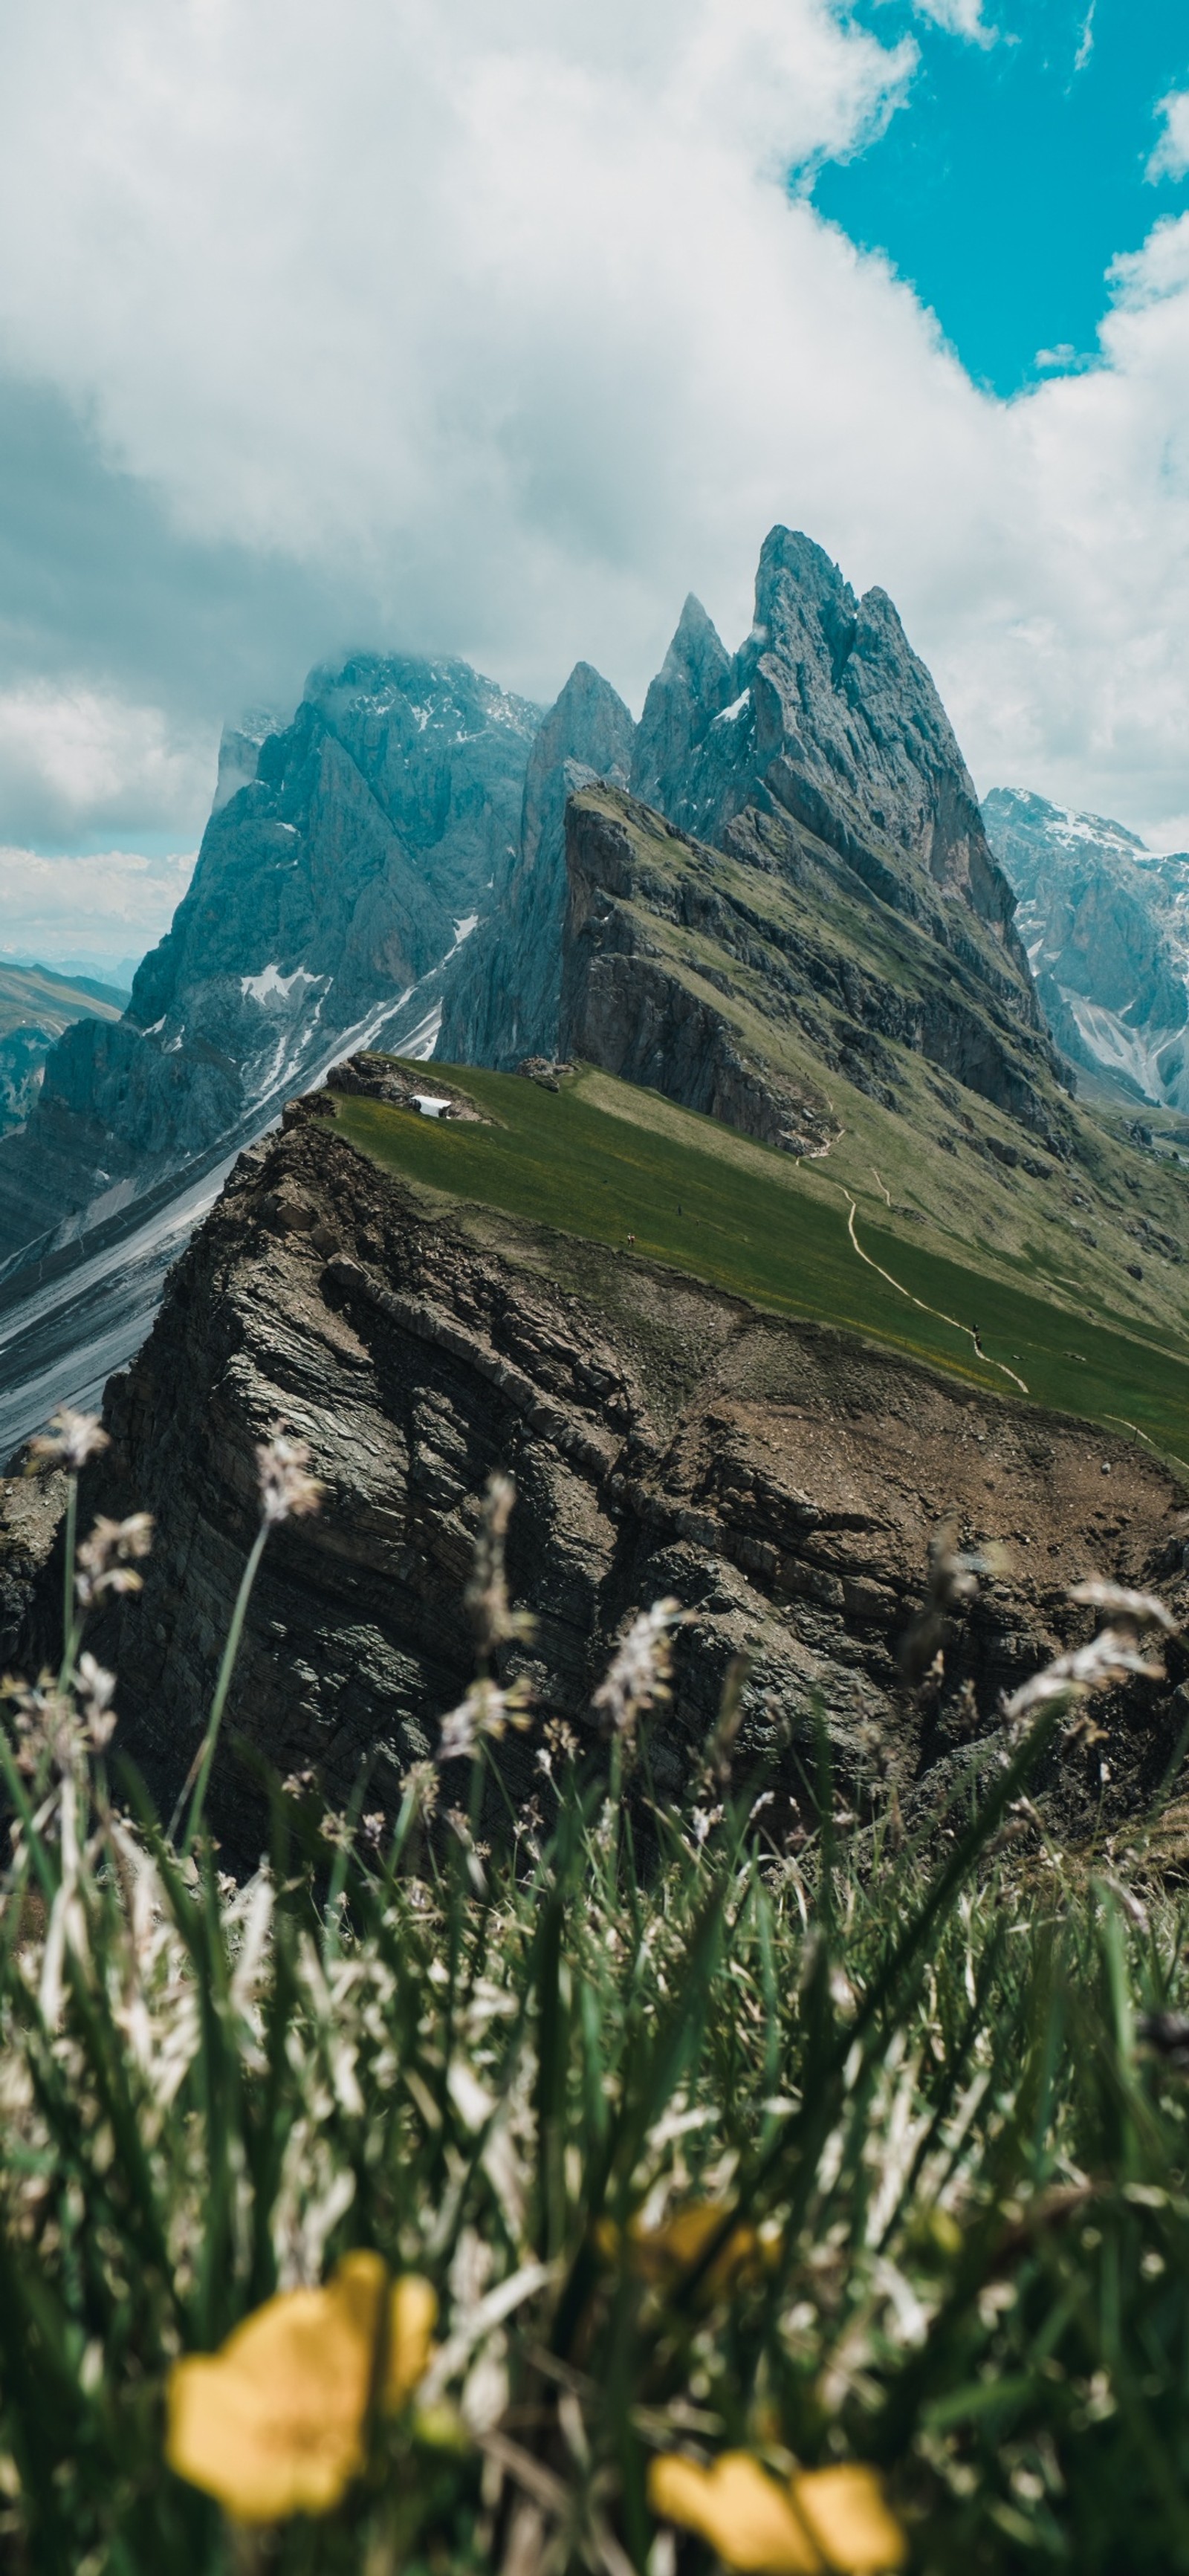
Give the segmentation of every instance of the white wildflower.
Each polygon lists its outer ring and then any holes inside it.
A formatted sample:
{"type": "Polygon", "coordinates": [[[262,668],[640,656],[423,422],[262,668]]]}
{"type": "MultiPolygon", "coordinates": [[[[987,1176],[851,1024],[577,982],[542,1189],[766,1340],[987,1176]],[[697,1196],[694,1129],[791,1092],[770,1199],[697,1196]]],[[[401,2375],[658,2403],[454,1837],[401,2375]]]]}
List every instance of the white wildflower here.
{"type": "Polygon", "coordinates": [[[482,1738],[500,1739],[509,1725],[522,1730],[529,1724],[530,1688],[523,1676],[506,1688],[482,1676],[473,1681],[463,1701],[443,1718],[437,1756],[438,1763],[461,1758],[475,1758],[482,1738]]]}
{"type": "Polygon", "coordinates": [[[271,1526],[290,1518],[311,1514],[319,1509],[325,1489],[322,1483],[308,1472],[309,1448],[305,1442],[289,1440],[278,1426],[267,1442],[258,1446],[256,1452],[263,1519],[271,1526]]]}
{"type": "Polygon", "coordinates": [[[98,1417],[64,1405],[52,1416],[49,1433],[37,1436],[30,1444],[30,1458],[38,1468],[49,1470],[60,1467],[71,1473],[78,1473],[90,1457],[100,1454],[110,1445],[109,1436],[103,1431],[98,1417]]]}
{"type": "Polygon", "coordinates": [[[1177,1624],[1165,1604],[1152,1594],[1131,1590],[1104,1579],[1094,1578],[1072,1587],[1067,1597],[1076,1604],[1092,1606],[1110,1613],[1116,1621],[1125,1620],[1140,1626],[1155,1625],[1170,1635],[1177,1632],[1177,1624]]]}
{"type": "Polygon", "coordinates": [[[592,1706],[601,1714],[610,1732],[627,1740],[633,1736],[639,1715],[669,1695],[672,1655],[671,1632],[685,1617],[675,1598],[659,1599],[649,1610],[638,1613],[624,1635],[604,1679],[593,1696],[592,1706]]]}

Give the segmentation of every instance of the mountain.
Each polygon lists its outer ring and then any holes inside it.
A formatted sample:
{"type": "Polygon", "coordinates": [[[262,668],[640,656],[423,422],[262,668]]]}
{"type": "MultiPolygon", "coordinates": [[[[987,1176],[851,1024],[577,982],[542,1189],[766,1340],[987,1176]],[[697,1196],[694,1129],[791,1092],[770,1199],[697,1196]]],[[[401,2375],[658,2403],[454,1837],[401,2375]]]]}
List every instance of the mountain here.
{"type": "Polygon", "coordinates": [[[411,1046],[432,1044],[438,993],[433,976],[468,933],[517,839],[526,763],[542,712],[456,662],[358,655],[338,669],[315,672],[291,724],[254,720],[225,739],[219,787],[191,885],[164,940],[140,965],[125,1016],[71,1026],[47,1055],[40,1096],[24,1130],[0,1143],[0,1264],[12,1269],[98,1228],[264,1123],[287,1094],[368,1034],[385,1029],[411,1046]]]}
{"type": "MultiPolygon", "coordinates": [[[[701,897],[713,938],[728,917],[713,890],[742,873],[762,908],[783,913],[767,959],[755,965],[768,984],[756,1007],[800,1025],[820,1061],[801,1088],[815,1134],[829,1121],[821,1075],[847,1062],[859,1082],[889,1088],[879,1040],[892,1036],[1018,1118],[1060,1154],[1067,1128],[1052,1077],[1057,1071],[1014,922],[1014,898],[990,851],[973,786],[934,686],[882,590],[857,599],[828,555],[802,535],[777,527],[764,544],[757,575],[754,625],[737,654],[729,656],[701,605],[690,598],[636,729],[614,723],[601,776],[630,789],[641,830],[646,808],[728,862],[703,864],[701,897]]],[[[513,1065],[521,1055],[593,1042],[589,1011],[578,1025],[562,1002],[560,972],[546,979],[541,959],[561,959],[569,887],[558,857],[545,867],[523,842],[502,905],[449,982],[437,1052],[443,1058],[513,1065]],[[527,1020],[521,1002],[524,920],[532,909],[536,1012],[527,1020]]]]}
{"type": "Polygon", "coordinates": [[[1019,901],[1018,919],[1049,1028],[1069,1061],[1101,1077],[1123,1095],[1181,1111],[1189,1106],[1189,855],[1159,856],[1122,826],[1101,817],[1070,811],[1024,791],[999,789],[987,796],[983,809],[990,844],[1019,901]]]}
{"type": "MultiPolygon", "coordinates": [[[[468,1685],[472,1643],[459,1607],[486,1477],[498,1466],[516,1478],[508,1564],[515,1596],[537,1615],[536,1643],[513,1652],[537,1688],[534,1739],[508,1738],[509,1790],[529,1802],[541,1725],[553,1715],[589,1731],[591,1689],[627,1611],[669,1593],[698,1615],[679,1643],[674,1700],[649,1737],[653,1774],[667,1791],[695,1773],[731,1657],[748,1655],[743,1746],[772,1751],[780,1807],[815,1775],[815,1729],[825,1712],[840,1789],[893,1765],[908,1804],[916,1777],[998,1722],[999,1694],[1084,1632],[1066,1590],[1091,1570],[1134,1585],[1182,1563],[1186,1492],[1160,1460],[1108,1424],[1091,1430],[1041,1402],[1025,1402],[962,1332],[901,1297],[853,1249],[844,1201],[828,1176],[598,1073],[561,1078],[560,1088],[487,1072],[449,1076],[479,1115],[453,1124],[401,1107],[396,1067],[356,1060],[346,1078],[286,1111],[286,1131],[250,1149],[174,1273],[144,1352],[107,1390],[112,1449],[88,1474],[83,1513],[152,1509],[157,1532],[141,1598],[112,1604],[92,1642],[120,1677],[121,1737],[168,1813],[198,1743],[238,1575],[255,1527],[253,1447],[280,1417],[311,1446],[326,1505],[271,1538],[248,1617],[210,1809],[228,1866],[255,1866],[264,1818],[236,1740],[284,1774],[309,1769],[333,1807],[349,1804],[366,1763],[369,1805],[395,1810],[403,1772],[437,1744],[437,1722],[468,1685]],[[945,1668],[922,1705],[904,1690],[895,1652],[922,1597],[928,1542],[947,1508],[996,1568],[977,1599],[944,1622],[945,1668]]],[[[1180,1725],[1176,1664],[1162,1700],[1110,1711],[1111,1814],[1159,1776],[1180,1725]]],[[[1062,1795],[1070,1828],[1095,1830],[1105,1797],[1097,1761],[1067,1763],[1062,1795]]],[[[21,1483],[0,1494],[0,1572],[11,1525],[12,1589],[35,1548],[21,1483]]],[[[1129,1403],[1170,1419],[1161,1368],[1116,1336],[1119,1367],[1137,1366],[1129,1403]]],[[[61,1566],[50,1565],[39,1650],[51,1653],[61,1566]]],[[[1049,1336],[1054,1385],[1077,1380],[1064,1329],[1049,1336]]],[[[983,1327],[1023,1338],[1018,1308],[990,1301],[983,1327]]],[[[903,1258],[864,1216],[864,1241],[883,1263],[903,1258]]],[[[1111,1339],[1086,1336],[1092,1365],[1111,1339]]]]}
{"type": "Polygon", "coordinates": [[[38,965],[26,968],[0,960],[0,1137],[23,1124],[34,1108],[48,1054],[62,1033],[75,1022],[90,1015],[104,1022],[119,1018],[129,996],[86,976],[67,976],[38,965]]]}
{"type": "MultiPolygon", "coordinates": [[[[821,1169],[840,1206],[891,1225],[904,1283],[921,1261],[975,1264],[984,1280],[1030,1282],[1062,1313],[1076,1355],[1079,1318],[1105,1318],[1179,1351],[1189,1210],[1177,1157],[1130,1139],[1072,1097],[1073,1078],[1047,1030],[1003,874],[937,691],[883,591],[857,598],[829,557],[804,536],[778,527],[761,550],[752,629],[733,655],[691,599],[637,723],[605,679],[580,662],[546,716],[459,664],[361,656],[314,677],[291,724],[262,712],[226,737],[219,789],[193,882],[168,937],[140,969],[125,1019],[69,1030],[49,1056],[40,1102],[22,1134],[0,1141],[0,1236],[11,1274],[0,1292],[0,1429],[13,1445],[51,1406],[131,1355],[154,1311],[165,1270],[245,1140],[262,1133],[288,1096],[364,1045],[496,1068],[571,1055],[821,1169]]],[[[1029,1371],[1009,1348],[1001,1357],[1008,1381],[1029,1371]]]]}
{"type": "Polygon", "coordinates": [[[515,1065],[523,1058],[556,1050],[561,979],[561,929],[566,903],[565,812],[569,795],[594,779],[628,782],[635,728],[625,703],[589,664],[579,662],[540,728],[528,762],[518,843],[500,897],[448,979],[436,1052],[444,1059],[515,1065]]]}

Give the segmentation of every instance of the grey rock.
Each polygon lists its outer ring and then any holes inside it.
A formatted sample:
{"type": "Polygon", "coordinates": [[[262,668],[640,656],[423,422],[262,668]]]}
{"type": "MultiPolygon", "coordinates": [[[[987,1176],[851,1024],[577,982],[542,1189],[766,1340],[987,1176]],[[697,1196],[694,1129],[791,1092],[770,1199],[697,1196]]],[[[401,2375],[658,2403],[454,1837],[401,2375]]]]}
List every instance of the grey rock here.
{"type": "Polygon", "coordinates": [[[983,808],[990,840],[1019,900],[1019,919],[1048,1026],[1070,1062],[1091,1071],[1123,1095],[1189,1110],[1189,855],[1156,855],[1124,827],[1099,816],[1070,812],[1035,794],[1003,788],[988,795],[983,808]]]}
{"type": "Polygon", "coordinates": [[[588,663],[579,662],[541,726],[528,761],[517,852],[493,910],[459,960],[448,984],[436,1053],[441,1061],[489,1063],[507,1070],[530,1054],[552,1054],[556,1043],[561,977],[562,930],[567,896],[564,819],[568,795],[594,777],[627,784],[634,729],[631,714],[613,689],[588,663]]]}
{"type": "MultiPolygon", "coordinates": [[[[1042,1026],[1027,962],[1013,923],[1014,895],[991,854],[972,783],[929,672],[910,648],[892,603],[879,589],[858,600],[826,553],[800,533],[776,527],[764,545],[757,574],[754,624],[738,653],[729,655],[700,602],[690,596],[637,728],[593,673],[586,680],[618,711],[615,724],[578,739],[565,694],[533,757],[551,783],[549,833],[535,840],[527,817],[522,855],[492,924],[453,974],[438,1050],[442,1057],[512,1066],[528,1051],[550,1056],[566,1036],[558,1017],[562,891],[559,810],[563,788],[579,784],[564,758],[581,756],[602,779],[621,784],[628,763],[632,795],[704,844],[757,857],[804,880],[806,854],[844,865],[848,881],[916,925],[945,961],[1029,1032],[1042,1026]]],[[[965,1081],[987,1049],[966,1034],[940,1041],[935,1057],[965,1081]]]]}
{"type": "MultiPolygon", "coordinates": [[[[518,1486],[508,1561],[514,1595],[537,1614],[536,1643],[518,1651],[538,1690],[537,1723],[562,1714],[589,1737],[592,1689],[626,1613],[668,1592],[700,1615],[679,1643],[674,1705],[652,1736],[666,1789],[692,1782],[731,1655],[752,1657],[740,1758],[750,1762],[786,1720],[794,1742],[776,1769],[782,1796],[798,1794],[823,1708],[840,1777],[853,1789],[891,1760],[903,1781],[933,1762],[946,1743],[947,1711],[992,1729],[1000,1696],[1080,1629],[1065,1592],[1087,1565],[1134,1584],[1183,1551],[1185,1494],[1159,1462],[1117,1437],[990,1398],[828,1329],[789,1321],[601,1246],[575,1243],[424,1202],[313,1116],[245,1157],[176,1272],[145,1351],[107,1390],[112,1449],[87,1475],[82,1510],[157,1515],[143,1596],[113,1605],[91,1641],[119,1677],[120,1736],[168,1813],[198,1742],[237,1584],[257,1520],[255,1445],[281,1417],[308,1444],[327,1491],[322,1513],[274,1532],[250,1608],[210,1810],[228,1861],[250,1869],[261,1850],[262,1804],[234,1749],[238,1738],[282,1774],[312,1766],[333,1806],[344,1805],[369,1762],[369,1803],[395,1809],[407,1764],[436,1745],[438,1720],[467,1687],[473,1649],[459,1606],[487,1474],[509,1468],[518,1486]],[[904,1696],[895,1652],[922,1600],[927,1541],[949,1507],[975,1541],[1008,1529],[1016,1544],[981,1599],[946,1625],[944,1688],[931,1713],[904,1696]],[[1101,1461],[1111,1463],[1114,1539],[1101,1533],[1101,1461]]],[[[1119,1726],[1119,1780],[1168,1757],[1146,1704],[1119,1726]]],[[[539,1788],[532,1738],[506,1745],[513,1795],[539,1788]]],[[[1095,1764],[1084,1791],[1091,1816],[1101,1793],[1095,1764]]],[[[51,1614],[60,1596],[57,1564],[44,1587],[51,1614]]]]}
{"type": "Polygon", "coordinates": [[[541,712],[458,663],[359,655],[339,669],[315,672],[293,722],[279,731],[263,720],[234,734],[191,886],[166,937],[139,967],[127,1013],[116,1027],[81,1021],[49,1053],[37,1106],[24,1132],[0,1143],[0,1271],[87,1232],[197,1159],[233,1144],[327,1063],[398,1020],[406,1038],[437,998],[426,984],[480,912],[488,886],[517,844],[525,769],[541,712]]]}
{"type": "Polygon", "coordinates": [[[1012,927],[1014,898],[989,849],[975,791],[930,673],[911,649],[891,599],[878,588],[858,599],[826,552],[802,534],[777,526],[764,542],[757,574],[753,628],[728,669],[719,640],[696,602],[688,602],[665,667],[645,704],[632,779],[633,790],[702,840],[720,843],[731,821],[750,805],[785,813],[845,859],[882,899],[917,916],[945,941],[947,918],[929,898],[930,887],[957,901],[990,931],[1003,952],[1003,987],[1024,1015],[1033,1009],[1027,966],[1012,927]]]}
{"type": "MultiPolygon", "coordinates": [[[[806,1078],[806,1039],[822,1076],[838,1074],[891,1110],[898,1108],[896,1046],[910,1050],[1017,1120],[1054,1156],[1071,1152],[1069,1123],[1048,1040],[1027,1013],[1006,1006],[996,956],[974,948],[957,958],[935,939],[928,920],[894,906],[894,939],[884,903],[840,855],[782,814],[747,809],[726,828],[724,857],[623,792],[602,785],[573,796],[566,815],[570,898],[565,931],[560,1043],[566,1053],[643,1084],[797,1155],[820,1154],[839,1128],[825,1085],[806,1078]]],[[[1014,1149],[996,1142],[987,1149],[1009,1159],[1014,1149]]]]}

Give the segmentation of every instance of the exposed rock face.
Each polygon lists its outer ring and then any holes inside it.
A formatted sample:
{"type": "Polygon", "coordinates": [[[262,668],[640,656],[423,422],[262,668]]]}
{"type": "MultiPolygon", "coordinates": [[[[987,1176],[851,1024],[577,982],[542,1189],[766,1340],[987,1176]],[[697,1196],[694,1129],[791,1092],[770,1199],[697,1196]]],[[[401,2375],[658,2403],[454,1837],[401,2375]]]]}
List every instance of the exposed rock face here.
{"type": "MultiPolygon", "coordinates": [[[[1014,896],[991,854],[972,782],[937,692],[882,589],[857,600],[824,550],[788,528],[773,528],[756,573],[756,623],[737,654],[728,654],[699,600],[687,599],[673,641],[635,729],[617,700],[615,721],[586,736],[582,759],[607,782],[629,783],[636,798],[698,841],[798,878],[809,918],[814,895],[823,908],[807,934],[819,957],[829,946],[839,873],[921,934],[918,976],[928,980],[940,950],[946,977],[980,987],[979,998],[1033,1034],[1042,1028],[1026,957],[1014,929],[1014,896]]],[[[559,810],[553,864],[525,859],[485,943],[455,968],[437,1050],[445,1060],[504,1065],[569,1044],[554,953],[563,923],[559,810]],[[531,1011],[524,1001],[525,974],[531,974],[531,1011]]],[[[962,991],[950,1013],[937,991],[920,995],[924,1021],[937,1031],[933,1057],[964,1082],[1008,1104],[1000,1051],[962,1016],[962,991]]],[[[551,754],[556,807],[566,775],[559,738],[551,754]]],[[[885,928],[872,918],[872,952],[886,947],[885,928]]],[[[1028,1119],[1033,1087],[1015,1085],[1028,1119]]],[[[588,671],[582,688],[612,694],[588,671]]]]}
{"type": "Polygon", "coordinates": [[[749,807],[728,827],[722,856],[670,827],[632,797],[601,787],[576,794],[566,817],[570,900],[566,926],[560,1038],[562,1049],[798,1154],[822,1151],[839,1123],[823,1078],[835,1072],[891,1109],[899,1107],[896,1047],[911,1050],[1020,1122],[1052,1153],[1069,1154],[1068,1124],[1047,1039],[1005,1001],[997,981],[943,950],[910,913],[887,920],[882,903],[832,850],[785,820],[749,807]]]}
{"type": "MultiPolygon", "coordinates": [[[[313,1765],[333,1802],[346,1799],[366,1758],[374,1764],[369,1799],[393,1806],[404,1767],[436,1743],[437,1720],[466,1687],[470,1649],[459,1603],[485,1478],[498,1465],[516,1475],[510,1580],[540,1622],[532,1663],[543,1706],[588,1727],[590,1690],[619,1622],[631,1607],[672,1591],[700,1617],[680,1649],[676,1702],[656,1748],[664,1786],[691,1772],[731,1653],[753,1656],[745,1719],[752,1748],[792,1721],[791,1787],[810,1744],[815,1702],[824,1709],[843,1776],[854,1781],[882,1743],[912,1772],[968,1730],[993,1724],[997,1696],[1070,1633],[1064,1586],[1093,1569],[1135,1582],[1180,1566],[1187,1523],[1183,1494],[1157,1462],[1085,1426],[989,1400],[825,1330],[773,1318],[681,1277],[481,1214],[428,1208],[314,1117],[247,1155],[178,1269],[144,1353],[108,1390],[112,1451],[90,1471],[84,1504],[115,1512],[148,1505],[159,1525],[143,1597],[115,1607],[95,1646],[119,1670],[124,1739],[168,1807],[195,1750],[255,1512],[254,1445],[280,1417],[308,1441],[329,1493],[320,1518],[284,1525],[269,1544],[234,1687],[230,1722],[283,1774],[313,1765]],[[893,1650],[919,1597],[928,1536],[950,1503],[967,1543],[1000,1542],[1003,1567],[968,1617],[946,1629],[946,1680],[921,1726],[899,1683],[893,1650]]],[[[229,1750],[218,1765],[214,1813],[229,1858],[250,1865],[258,1848],[259,1810],[229,1750]]],[[[1146,1703],[1122,1755],[1141,1770],[1161,1730],[1146,1703]]],[[[531,1742],[510,1752],[524,1795],[533,1779],[531,1742]]]]}
{"type": "Polygon", "coordinates": [[[41,967],[23,968],[0,963],[0,1136],[24,1124],[35,1108],[46,1059],[57,1039],[81,1017],[117,1020],[127,997],[88,977],[72,978],[41,967]]]}
{"type": "Polygon", "coordinates": [[[487,1063],[506,1069],[534,1053],[552,1053],[557,1036],[562,960],[562,931],[567,895],[564,818],[568,795],[594,778],[605,778],[627,785],[635,729],[629,711],[615,692],[588,663],[578,663],[534,741],[526,775],[518,849],[494,908],[450,975],[437,1051],[443,1061],[487,1063]]]}
{"type": "Polygon", "coordinates": [[[1103,1075],[1133,1096],[1189,1110],[1189,856],[1158,857],[1120,824],[1053,806],[1042,797],[1014,790],[996,790],[985,800],[984,815],[990,840],[1020,902],[1019,920],[1049,1027],[1070,1061],[1103,1075]]]}
{"type": "Polygon", "coordinates": [[[636,741],[631,784],[637,794],[703,840],[719,842],[733,817],[755,803],[783,812],[849,861],[883,899],[921,915],[937,932],[940,918],[916,878],[919,870],[945,895],[959,898],[1001,945],[1020,1009],[1029,1009],[1026,963],[1012,931],[1012,893],[991,855],[974,789],[931,676],[910,648],[891,600],[878,588],[857,599],[825,552],[798,532],[776,527],[765,542],[757,572],[754,628],[730,661],[698,601],[688,601],[664,667],[649,691],[636,741]]]}
{"type": "Polygon", "coordinates": [[[49,1055],[39,1103],[26,1133],[0,1146],[0,1265],[37,1241],[91,1228],[171,1173],[250,1128],[304,1078],[386,1024],[408,1045],[418,1022],[432,1045],[436,994],[425,981],[467,932],[517,838],[525,768],[540,712],[457,663],[365,656],[313,677],[293,723],[279,732],[262,723],[234,736],[192,884],[168,935],[139,968],[126,1017],[110,1029],[80,1022],[49,1055]]]}
{"type": "Polygon", "coordinates": [[[62,1473],[43,1478],[0,1478],[0,1670],[11,1670],[20,1652],[26,1654],[29,1671],[39,1670],[44,1654],[60,1646],[61,1610],[53,1595],[57,1587],[46,1579],[67,1497],[67,1479],[62,1473]]]}

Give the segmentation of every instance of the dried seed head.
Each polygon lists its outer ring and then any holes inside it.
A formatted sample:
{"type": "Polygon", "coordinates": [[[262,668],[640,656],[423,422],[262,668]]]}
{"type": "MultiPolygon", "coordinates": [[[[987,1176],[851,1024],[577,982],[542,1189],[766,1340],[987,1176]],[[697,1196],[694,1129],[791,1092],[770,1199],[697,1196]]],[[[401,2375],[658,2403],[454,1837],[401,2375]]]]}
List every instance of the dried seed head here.
{"type": "Polygon", "coordinates": [[[464,1593],[464,1604],[475,1633],[479,1662],[488,1663],[501,1643],[532,1638],[535,1623],[530,1613],[512,1610],[508,1598],[505,1567],[506,1532],[516,1497],[514,1482],[499,1470],[489,1477],[482,1505],[480,1525],[475,1539],[472,1568],[464,1593]]]}
{"type": "Polygon", "coordinates": [[[88,1746],[72,1699],[58,1692],[53,1675],[46,1669],[34,1687],[5,1677],[2,1694],[13,1703],[17,1766],[29,1778],[41,1772],[46,1761],[63,1776],[78,1770],[88,1746]]]}
{"type": "Polygon", "coordinates": [[[116,1724],[116,1713],[112,1703],[116,1686],[116,1676],[101,1666],[90,1652],[83,1652],[78,1661],[76,1683],[83,1721],[93,1750],[100,1751],[109,1743],[116,1724]]]}
{"type": "Polygon", "coordinates": [[[1014,1728],[1034,1709],[1055,1700],[1081,1696],[1114,1685],[1133,1675],[1156,1682],[1164,1678],[1163,1666],[1145,1659],[1137,1649],[1134,1628],[1106,1628],[1089,1643],[1055,1659],[1049,1666],[1029,1679],[1003,1704],[1003,1719],[1014,1728]]]}
{"type": "Polygon", "coordinates": [[[149,1513],[135,1513],[120,1523],[100,1514],[86,1541],[80,1545],[77,1556],[76,1591],[80,1604],[88,1609],[107,1592],[132,1593],[141,1590],[143,1577],[135,1570],[135,1561],[146,1558],[152,1546],[153,1520],[149,1513]]]}
{"type": "Polygon", "coordinates": [[[97,1416],[63,1405],[51,1418],[49,1432],[38,1436],[30,1444],[29,1453],[34,1472],[63,1468],[72,1473],[78,1473],[90,1457],[100,1454],[110,1446],[109,1437],[102,1428],[97,1416]]]}
{"type": "Polygon", "coordinates": [[[609,1732],[625,1740],[633,1740],[639,1715],[668,1696],[672,1665],[672,1631],[686,1617],[675,1598],[666,1597],[653,1604],[649,1610],[638,1613],[625,1633],[602,1683],[594,1694],[592,1704],[609,1732]]]}
{"type": "Polygon", "coordinates": [[[957,1522],[951,1517],[933,1533],[928,1550],[928,1579],[925,1599],[896,1648],[896,1659],[904,1679],[914,1686],[921,1683],[933,1667],[941,1646],[945,1617],[968,1604],[977,1596],[979,1577],[993,1569],[987,1556],[959,1550],[957,1522]]]}
{"type": "Polygon", "coordinates": [[[482,1738],[500,1739],[509,1725],[522,1730],[530,1724],[531,1687],[525,1677],[520,1677],[506,1689],[481,1676],[473,1682],[463,1701],[442,1720],[437,1762],[476,1756],[482,1738]]]}
{"type": "Polygon", "coordinates": [[[402,1799],[411,1801],[414,1811],[428,1820],[436,1811],[440,1786],[436,1766],[432,1760],[423,1759],[412,1764],[399,1782],[402,1799]]]}
{"type": "Polygon", "coordinates": [[[309,1448],[305,1442],[289,1440],[278,1425],[267,1442],[258,1446],[256,1452],[263,1519],[270,1525],[313,1513],[319,1509],[325,1489],[322,1483],[308,1472],[309,1448]]]}
{"type": "Polygon", "coordinates": [[[1127,1589],[1104,1579],[1094,1578],[1072,1587],[1067,1596],[1073,1603],[1095,1607],[1110,1613],[1115,1622],[1129,1622],[1137,1627],[1157,1626],[1167,1634],[1177,1634],[1177,1623],[1163,1602],[1152,1594],[1127,1589]]]}

